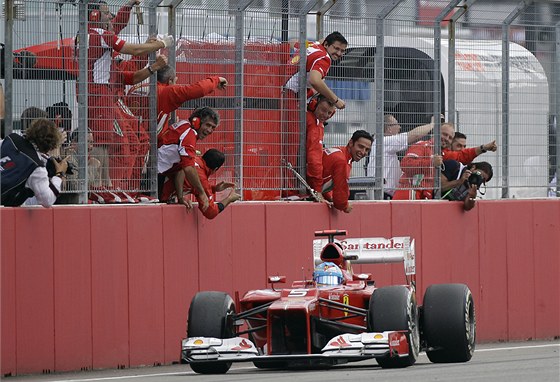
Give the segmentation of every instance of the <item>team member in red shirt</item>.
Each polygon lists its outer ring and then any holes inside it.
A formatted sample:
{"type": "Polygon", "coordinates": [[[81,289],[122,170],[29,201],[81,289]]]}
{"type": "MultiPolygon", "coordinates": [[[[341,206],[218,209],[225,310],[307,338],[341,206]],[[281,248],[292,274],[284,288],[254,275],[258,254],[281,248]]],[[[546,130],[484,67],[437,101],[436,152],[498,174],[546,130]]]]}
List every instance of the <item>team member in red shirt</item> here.
{"type": "MultiPolygon", "coordinates": [[[[190,202],[184,200],[180,202],[184,197],[184,193],[188,194],[191,193],[195,195],[199,203],[199,207],[204,216],[209,219],[213,219],[230,204],[240,199],[241,196],[232,190],[229,195],[220,202],[216,202],[216,193],[236,186],[232,183],[223,181],[217,184],[211,184],[208,178],[212,175],[215,174],[225,161],[225,156],[223,152],[215,149],[210,149],[201,157],[196,157],[195,162],[195,166],[202,185],[208,198],[209,202],[208,208],[203,212],[199,193],[191,186],[189,182],[185,179],[181,193],[177,197],[180,203],[189,206],[190,202]]],[[[162,195],[162,200],[167,201],[174,196],[177,195],[173,178],[164,184],[162,195]]]]}
{"type": "MultiPolygon", "coordinates": [[[[319,93],[333,102],[338,109],[343,109],[346,103],[336,95],[326,84],[324,80],[330,68],[332,61],[336,61],[342,57],[346,50],[348,43],[342,34],[335,31],[320,41],[308,44],[306,51],[307,93],[307,98],[311,97],[314,93],[319,93]]],[[[286,84],[285,88],[297,94],[298,93],[299,71],[291,77],[286,84]]],[[[293,65],[299,63],[299,56],[295,56],[292,60],[293,65]]]]}
{"type": "Polygon", "coordinates": [[[116,36],[126,25],[132,5],[139,4],[139,0],[130,0],[127,5],[120,10],[117,16],[113,17],[105,1],[88,1],[88,15],[89,19],[88,32],[88,126],[93,133],[97,147],[94,155],[98,156],[104,170],[102,175],[107,185],[111,186],[111,178],[125,178],[124,172],[129,171],[117,164],[111,167],[111,177],[107,173],[109,158],[125,157],[129,156],[127,141],[122,129],[119,124],[118,112],[116,110],[116,88],[120,88],[122,83],[119,79],[119,74],[113,55],[115,51],[136,56],[150,53],[173,44],[173,36],[166,36],[161,39],[154,39],[142,44],[127,43],[116,36]]]}
{"type": "Polygon", "coordinates": [[[494,141],[479,146],[474,148],[464,148],[460,150],[455,151],[450,148],[452,147],[447,147],[442,150],[444,160],[455,160],[464,164],[469,164],[478,156],[489,151],[495,152],[497,149],[497,145],[494,139],[494,141]]]}
{"type": "Polygon", "coordinates": [[[346,146],[325,149],[323,153],[323,186],[322,191],[325,199],[332,201],[335,208],[346,213],[352,212],[352,206],[348,201],[350,193],[348,183],[353,162],[358,162],[363,158],[368,156],[372,146],[373,138],[371,134],[364,130],[356,130],[346,146]]]}
{"type": "MultiPolygon", "coordinates": [[[[196,149],[196,141],[204,139],[211,134],[219,124],[219,116],[217,112],[207,106],[194,110],[188,120],[182,120],[170,126],[164,131],[160,135],[158,139],[158,173],[163,177],[174,178],[174,182],[177,194],[182,196],[182,189],[185,177],[193,188],[196,194],[200,196],[201,210],[204,212],[208,208],[209,202],[195,167],[196,149]]],[[[185,204],[184,198],[179,198],[179,203],[185,204]]],[[[160,179],[163,187],[163,179],[160,179]]]]}
{"type": "MultiPolygon", "coordinates": [[[[396,190],[393,196],[393,200],[408,200],[433,199],[434,179],[434,170],[442,165],[443,161],[443,156],[434,154],[433,150],[434,140],[432,139],[425,141],[420,141],[409,147],[405,155],[401,161],[401,167],[403,174],[399,182],[399,189],[396,190]]],[[[441,144],[442,150],[450,148],[454,133],[454,124],[446,123],[441,124],[441,144]]]]}
{"type": "MultiPolygon", "coordinates": [[[[324,80],[328,73],[332,62],[340,59],[345,52],[348,44],[343,35],[338,32],[333,32],[322,40],[306,44],[306,68],[307,86],[306,99],[318,93],[334,103],[335,107],[342,110],[345,106],[345,102],[336,95],[327,85],[324,80]]],[[[300,130],[299,115],[300,108],[298,95],[299,87],[299,72],[296,72],[284,85],[282,113],[282,123],[281,132],[282,142],[280,155],[291,163],[297,163],[299,144],[303,136],[300,130]]],[[[294,194],[295,182],[287,173],[283,175],[284,180],[280,187],[288,190],[282,193],[286,196],[294,194]]],[[[300,53],[296,53],[291,62],[293,68],[297,70],[299,63],[300,53]]]]}
{"type": "MultiPolygon", "coordinates": [[[[224,90],[229,82],[223,77],[215,76],[204,79],[193,84],[179,85],[177,83],[176,70],[167,65],[157,71],[158,123],[157,131],[159,136],[167,127],[170,114],[175,111],[185,102],[189,100],[201,98],[210,94],[216,89],[224,90]]],[[[148,99],[145,95],[146,84],[142,84],[131,89],[128,94],[127,101],[130,107],[136,109],[141,116],[143,120],[148,120],[149,116],[148,99]]]]}
{"type": "Polygon", "coordinates": [[[149,145],[150,137],[145,127],[146,123],[140,117],[136,116],[126,103],[125,92],[125,86],[134,85],[148,78],[154,73],[167,66],[167,57],[163,55],[159,55],[153,63],[147,65],[147,59],[140,57],[135,57],[129,60],[123,60],[118,63],[121,84],[120,88],[116,89],[118,122],[128,143],[129,156],[123,155],[113,159],[112,163],[118,163],[115,167],[122,168],[121,175],[124,181],[120,182],[113,182],[115,186],[125,189],[135,190],[139,189],[143,170],[145,166],[146,159],[149,149],[149,145]]]}
{"type": "Polygon", "coordinates": [[[306,173],[307,181],[311,188],[320,193],[322,189],[323,168],[322,161],[323,154],[324,122],[328,120],[334,113],[336,109],[333,102],[320,95],[308,104],[308,110],[306,114],[306,125],[307,129],[306,140],[306,161],[307,169],[306,173]]]}

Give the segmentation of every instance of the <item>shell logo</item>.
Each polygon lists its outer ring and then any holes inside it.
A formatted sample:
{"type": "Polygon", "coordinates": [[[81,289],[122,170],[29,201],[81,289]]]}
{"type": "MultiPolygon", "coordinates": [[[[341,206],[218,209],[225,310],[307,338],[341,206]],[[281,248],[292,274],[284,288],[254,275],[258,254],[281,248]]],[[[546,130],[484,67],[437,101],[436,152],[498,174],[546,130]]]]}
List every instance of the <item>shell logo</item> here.
{"type": "Polygon", "coordinates": [[[381,334],[376,334],[374,337],[374,339],[380,340],[378,339],[383,339],[383,335],[381,334]]]}
{"type": "Polygon", "coordinates": [[[294,56],[291,60],[291,64],[295,65],[296,64],[300,61],[300,57],[301,56],[298,55],[294,56]]]}
{"type": "Polygon", "coordinates": [[[193,344],[196,345],[201,345],[205,342],[204,341],[200,339],[196,339],[193,344]]]}

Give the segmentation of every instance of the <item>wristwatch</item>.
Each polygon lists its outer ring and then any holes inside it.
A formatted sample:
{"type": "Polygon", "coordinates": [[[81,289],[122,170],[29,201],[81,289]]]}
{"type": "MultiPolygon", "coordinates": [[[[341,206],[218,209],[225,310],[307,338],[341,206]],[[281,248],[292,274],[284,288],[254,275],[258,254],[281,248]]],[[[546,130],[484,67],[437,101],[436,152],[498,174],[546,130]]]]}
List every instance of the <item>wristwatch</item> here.
{"type": "Polygon", "coordinates": [[[486,153],[487,151],[484,147],[484,145],[480,145],[480,149],[482,153],[486,153]]]}

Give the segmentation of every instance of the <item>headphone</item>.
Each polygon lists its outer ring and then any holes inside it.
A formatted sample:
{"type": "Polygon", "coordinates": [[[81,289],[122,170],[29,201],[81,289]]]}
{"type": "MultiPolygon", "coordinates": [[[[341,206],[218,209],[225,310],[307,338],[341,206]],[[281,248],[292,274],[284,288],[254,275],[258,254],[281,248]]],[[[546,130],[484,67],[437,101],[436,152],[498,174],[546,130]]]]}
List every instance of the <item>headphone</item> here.
{"type": "MultiPolygon", "coordinates": [[[[311,97],[307,105],[307,110],[311,112],[314,112],[317,108],[319,101],[319,96],[315,95],[316,96],[311,97]]],[[[336,110],[336,109],[329,115],[329,119],[330,118],[335,114],[336,110]]]]}
{"type": "Polygon", "coordinates": [[[191,126],[196,130],[199,130],[201,126],[200,118],[196,117],[194,117],[189,121],[191,122],[191,126]]]}
{"type": "Polygon", "coordinates": [[[307,110],[311,112],[313,112],[316,110],[318,103],[318,98],[316,97],[312,97],[308,103],[307,106],[307,110]]]}

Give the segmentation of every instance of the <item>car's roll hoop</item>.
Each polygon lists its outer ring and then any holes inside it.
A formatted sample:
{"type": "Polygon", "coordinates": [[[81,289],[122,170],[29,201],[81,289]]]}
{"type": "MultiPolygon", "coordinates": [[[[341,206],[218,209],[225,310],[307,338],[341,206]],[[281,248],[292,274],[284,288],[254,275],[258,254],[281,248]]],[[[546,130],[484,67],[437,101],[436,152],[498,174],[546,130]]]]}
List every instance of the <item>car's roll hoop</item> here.
{"type": "Polygon", "coordinates": [[[334,241],[334,237],[337,236],[346,236],[348,231],[344,230],[338,230],[334,229],[336,230],[329,230],[315,231],[315,237],[323,237],[327,236],[328,237],[328,241],[329,243],[333,243],[334,241]]]}

